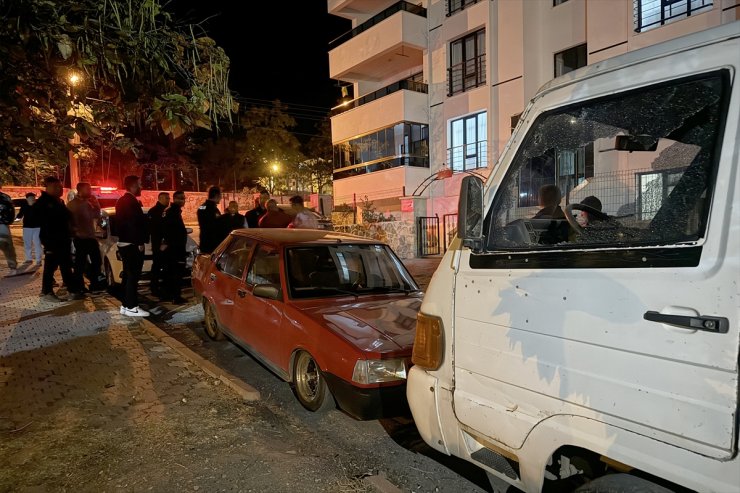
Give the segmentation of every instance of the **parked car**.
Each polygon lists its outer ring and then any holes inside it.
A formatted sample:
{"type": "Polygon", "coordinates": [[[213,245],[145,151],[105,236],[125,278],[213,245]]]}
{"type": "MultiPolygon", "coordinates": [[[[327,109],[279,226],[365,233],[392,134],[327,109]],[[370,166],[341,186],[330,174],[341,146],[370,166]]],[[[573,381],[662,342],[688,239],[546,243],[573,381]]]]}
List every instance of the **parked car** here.
{"type": "MultiPolygon", "coordinates": [[[[115,211],[115,207],[101,209],[101,217],[97,229],[97,235],[99,240],[101,255],[103,262],[103,267],[107,282],[109,286],[114,287],[121,283],[121,276],[123,269],[122,262],[116,245],[118,240],[116,230],[115,211]]],[[[192,228],[187,228],[189,234],[187,239],[186,250],[187,254],[186,261],[186,272],[189,272],[192,267],[195,256],[199,254],[199,249],[196,243],[190,236],[192,232],[192,228]]],[[[152,258],[151,243],[145,244],[145,259],[142,271],[142,277],[146,278],[151,270],[152,258]]],[[[146,214],[149,208],[143,208],[146,214]]]]}
{"type": "Polygon", "coordinates": [[[347,234],[314,230],[272,229],[241,229],[233,232],[210,256],[198,255],[191,274],[194,291],[205,310],[205,332],[213,340],[226,337],[243,348],[291,385],[299,402],[309,411],[322,411],[336,406],[357,419],[368,419],[402,414],[408,410],[405,394],[417,313],[423,294],[410,274],[388,245],[369,239],[347,234]]]}

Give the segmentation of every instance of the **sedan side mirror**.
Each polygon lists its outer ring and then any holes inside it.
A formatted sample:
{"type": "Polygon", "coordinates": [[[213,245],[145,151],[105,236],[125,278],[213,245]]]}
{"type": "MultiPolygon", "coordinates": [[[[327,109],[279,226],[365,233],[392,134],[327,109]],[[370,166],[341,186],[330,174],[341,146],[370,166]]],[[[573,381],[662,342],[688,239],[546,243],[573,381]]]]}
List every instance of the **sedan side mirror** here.
{"type": "Polygon", "coordinates": [[[264,298],[276,300],[282,300],[282,295],[281,290],[279,286],[275,284],[259,284],[254,287],[253,292],[253,296],[264,298]]]}
{"type": "Polygon", "coordinates": [[[482,250],[483,242],[482,228],[483,218],[483,183],[481,179],[476,176],[467,176],[462,179],[458,208],[458,230],[457,235],[462,241],[463,246],[469,247],[476,252],[482,250]]]}

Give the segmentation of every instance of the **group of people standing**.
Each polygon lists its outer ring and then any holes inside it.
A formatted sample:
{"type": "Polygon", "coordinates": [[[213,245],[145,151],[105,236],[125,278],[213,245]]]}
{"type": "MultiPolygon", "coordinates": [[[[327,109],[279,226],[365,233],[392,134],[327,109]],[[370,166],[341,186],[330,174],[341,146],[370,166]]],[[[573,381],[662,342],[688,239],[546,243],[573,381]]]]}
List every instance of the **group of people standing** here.
{"type": "MultiPolygon", "coordinates": [[[[62,184],[58,178],[51,176],[44,180],[44,188],[37,200],[34,193],[26,193],[26,201],[21,207],[17,217],[23,221],[23,235],[25,255],[25,264],[29,265],[35,262],[36,266],[41,266],[43,253],[42,298],[47,301],[55,302],[62,301],[53,290],[56,283],[54,276],[56,269],[60,271],[70,299],[81,299],[85,292],[103,290],[106,286],[105,278],[101,271],[101,257],[95,233],[96,222],[100,216],[100,205],[92,193],[90,184],[84,182],[77,184],[75,197],[65,205],[61,198],[63,190],[62,184]],[[89,286],[85,286],[85,276],[89,281],[89,286]]],[[[9,265],[11,275],[17,274],[17,262],[11,240],[5,248],[5,255],[9,265]]]]}
{"type": "Polygon", "coordinates": [[[304,199],[300,196],[295,196],[290,199],[291,207],[295,215],[288,214],[279,207],[276,200],[271,199],[268,191],[263,190],[255,201],[255,206],[244,215],[239,213],[237,201],[230,201],[223,215],[217,207],[223,198],[219,187],[211,187],[208,192],[208,198],[198,209],[197,214],[200,231],[200,252],[205,253],[211,253],[233,230],[243,228],[291,228],[314,229],[319,227],[318,220],[304,205],[304,199]]]}

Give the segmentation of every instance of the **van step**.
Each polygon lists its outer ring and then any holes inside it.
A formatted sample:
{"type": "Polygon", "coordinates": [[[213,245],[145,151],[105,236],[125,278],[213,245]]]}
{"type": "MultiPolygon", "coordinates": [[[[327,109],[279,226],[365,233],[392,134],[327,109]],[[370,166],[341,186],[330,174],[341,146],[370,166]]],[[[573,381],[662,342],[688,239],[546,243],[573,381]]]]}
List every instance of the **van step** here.
{"type": "Polygon", "coordinates": [[[519,479],[518,472],[519,467],[518,463],[507,458],[489,449],[484,447],[471,454],[471,458],[478,462],[487,466],[505,475],[510,478],[517,480],[519,479]]]}

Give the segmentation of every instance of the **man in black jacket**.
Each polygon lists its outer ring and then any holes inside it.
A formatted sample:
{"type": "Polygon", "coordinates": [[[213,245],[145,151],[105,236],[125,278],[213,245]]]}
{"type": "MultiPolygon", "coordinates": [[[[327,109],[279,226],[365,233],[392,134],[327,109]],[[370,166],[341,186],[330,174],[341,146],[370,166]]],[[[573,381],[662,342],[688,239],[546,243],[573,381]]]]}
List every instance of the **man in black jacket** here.
{"type": "Polygon", "coordinates": [[[164,276],[167,295],[171,297],[174,304],[181,304],[185,302],[181,295],[182,282],[184,275],[186,258],[187,230],[182,217],[182,208],[185,203],[185,193],[177,190],[173,195],[173,202],[165,212],[162,224],[162,240],[160,248],[163,254],[164,268],[164,276]]]}
{"type": "Polygon", "coordinates": [[[164,263],[162,251],[160,249],[163,234],[162,230],[163,216],[165,211],[170,203],[170,195],[166,192],[160,192],[158,195],[158,201],[147,213],[151,243],[152,254],[153,262],[152,260],[150,287],[151,293],[155,296],[160,296],[161,282],[163,275],[164,263]]]}
{"type": "Polygon", "coordinates": [[[144,259],[144,246],[148,241],[148,226],[146,216],[138,199],[141,194],[141,184],[138,176],[127,176],[124,181],[125,194],[118,199],[115,208],[116,212],[115,219],[118,236],[118,251],[123,262],[124,290],[123,303],[120,310],[121,315],[136,317],[145,317],[150,314],[138,306],[138,283],[141,275],[144,259]]]}
{"type": "Polygon", "coordinates": [[[42,298],[47,301],[61,301],[53,291],[54,275],[57,268],[61,271],[62,279],[67,288],[71,299],[81,299],[83,295],[72,270],[72,255],[71,251],[72,239],[71,214],[61,199],[63,188],[59,179],[51,175],[44,180],[45,189],[34,206],[40,220],[40,239],[44,249],[45,256],[42,280],[42,298]]]}
{"type": "Polygon", "coordinates": [[[255,200],[255,207],[247,212],[245,216],[249,228],[258,228],[261,217],[267,213],[267,203],[270,199],[270,193],[266,190],[261,190],[258,200],[255,200]]]}
{"type": "Polygon", "coordinates": [[[199,246],[201,253],[211,253],[220,244],[223,239],[219,218],[221,214],[218,208],[218,204],[221,200],[221,193],[219,187],[212,186],[208,191],[208,199],[197,209],[197,217],[200,230],[199,238],[199,246]]]}

